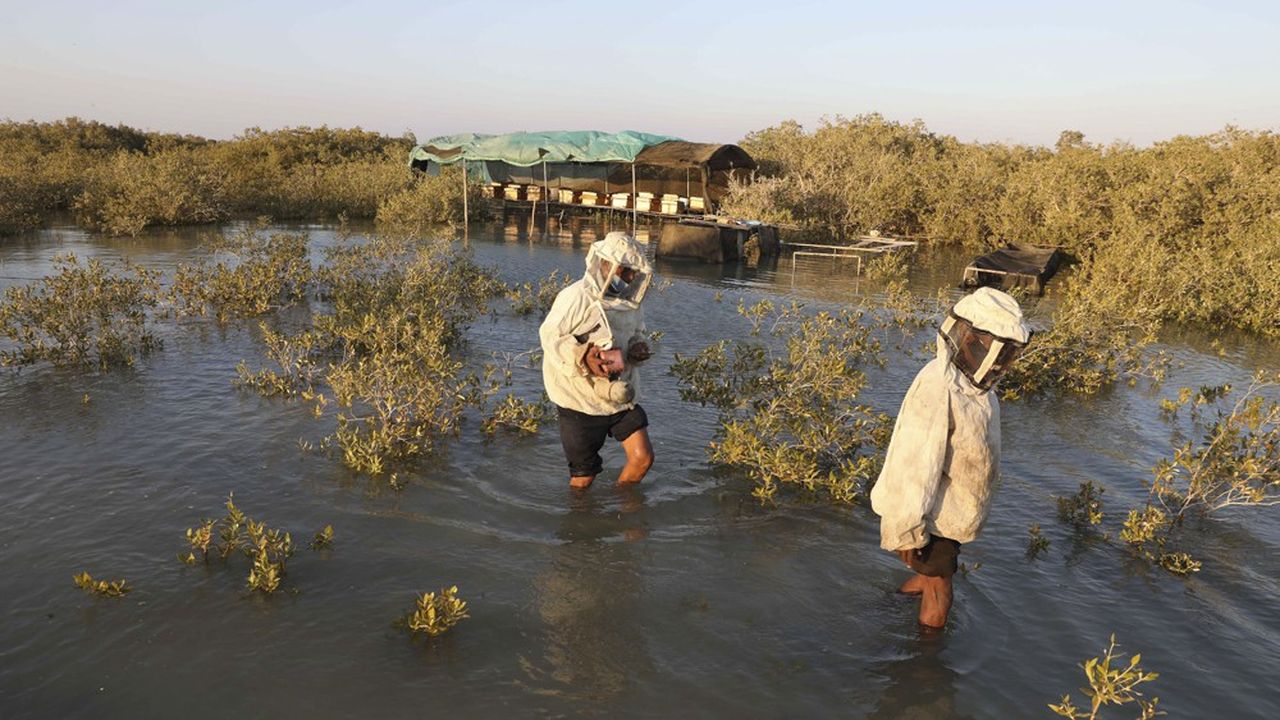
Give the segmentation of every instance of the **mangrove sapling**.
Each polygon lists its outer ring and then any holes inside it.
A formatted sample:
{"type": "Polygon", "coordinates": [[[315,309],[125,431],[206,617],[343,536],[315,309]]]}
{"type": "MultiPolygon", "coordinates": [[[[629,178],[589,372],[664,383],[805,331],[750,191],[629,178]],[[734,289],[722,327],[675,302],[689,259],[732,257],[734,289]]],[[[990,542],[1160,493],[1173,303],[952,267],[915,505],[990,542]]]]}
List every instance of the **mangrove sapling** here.
{"type": "Polygon", "coordinates": [[[1174,447],[1172,457],[1160,461],[1155,468],[1148,501],[1143,508],[1130,510],[1120,537],[1143,557],[1178,575],[1198,571],[1202,564],[1183,551],[1169,550],[1193,513],[1202,517],[1241,507],[1262,507],[1280,504],[1280,402],[1268,398],[1280,384],[1280,376],[1259,373],[1228,411],[1220,411],[1211,423],[1202,417],[1200,408],[1224,400],[1232,392],[1229,386],[1203,388],[1196,394],[1184,388],[1176,402],[1162,401],[1166,416],[1173,420],[1181,406],[1192,405],[1188,421],[1202,439],[1188,440],[1174,447]]]}
{"type": "Polygon", "coordinates": [[[53,260],[57,273],[30,284],[8,288],[0,302],[0,336],[9,342],[0,346],[0,365],[25,365],[45,360],[60,365],[80,365],[100,368],[133,364],[137,357],[159,348],[163,345],[150,328],[149,311],[157,305],[158,273],[125,262],[114,269],[93,258],[83,265],[72,255],[60,255],[53,260]]]}
{"type": "Polygon", "coordinates": [[[259,315],[303,299],[314,274],[307,255],[308,236],[304,233],[265,233],[266,221],[261,220],[229,237],[215,236],[206,243],[211,257],[196,265],[180,264],[176,270],[169,295],[178,314],[197,315],[213,313],[219,322],[259,315]]]}
{"type": "Polygon", "coordinates": [[[242,360],[236,367],[237,377],[236,384],[242,387],[254,389],[262,395],[290,397],[301,394],[305,399],[310,396],[317,378],[321,371],[316,362],[320,337],[316,332],[307,331],[292,335],[275,332],[264,322],[259,325],[268,358],[278,366],[280,370],[262,369],[255,373],[242,360]]]}
{"type": "Polygon", "coordinates": [[[318,418],[332,400],[337,429],[320,444],[338,449],[345,464],[356,471],[380,476],[396,465],[433,452],[444,436],[457,433],[464,411],[484,398],[479,378],[465,372],[461,355],[464,328],[506,287],[447,241],[403,235],[380,235],[362,243],[344,243],[327,251],[328,261],[317,273],[318,290],[331,307],[331,312],[314,316],[312,328],[291,338],[264,332],[272,358],[282,371],[241,372],[242,381],[264,392],[295,392],[314,405],[318,418]]]}
{"type": "MultiPolygon", "coordinates": [[[[196,551],[206,563],[212,549],[224,563],[237,551],[252,561],[246,584],[250,589],[269,594],[277,590],[286,572],[286,560],[293,555],[294,547],[290,534],[281,529],[268,528],[265,523],[249,517],[235,504],[233,494],[229,494],[225,506],[228,514],[219,520],[204,520],[199,527],[187,529],[185,538],[191,550],[185,555],[179,553],[179,560],[192,566],[198,562],[196,551]],[[217,544],[211,543],[216,528],[219,540],[217,544]]],[[[332,539],[332,527],[328,525],[313,542],[325,547],[332,539]]]]}
{"type": "Polygon", "coordinates": [[[769,317],[776,341],[717,342],[689,359],[677,355],[670,371],[678,379],[682,399],[717,408],[719,427],[709,449],[710,461],[744,470],[754,483],[753,495],[763,502],[771,501],[780,486],[793,486],[812,493],[821,490],[834,502],[853,503],[874,475],[878,461],[874,453],[887,442],[890,426],[889,418],[856,401],[867,380],[859,367],[876,359],[880,349],[858,311],[808,314],[795,305],[778,312],[760,303],[749,309],[740,304],[740,311],[758,331],[769,317]]]}
{"type": "Polygon", "coordinates": [[[186,538],[191,550],[185,556],[180,554],[179,557],[184,563],[193,565],[198,561],[194,552],[200,552],[200,560],[207,564],[210,549],[213,539],[213,531],[217,521],[212,519],[205,519],[199,527],[186,529],[186,538]]]}
{"type": "Polygon", "coordinates": [[[496,404],[488,416],[482,421],[482,429],[486,435],[493,436],[501,428],[515,433],[536,434],[540,424],[551,418],[551,405],[545,395],[536,402],[530,402],[517,397],[509,392],[500,403],[496,404]]]}
{"type": "Polygon", "coordinates": [[[457,585],[434,592],[423,593],[416,598],[416,607],[402,619],[403,624],[414,634],[423,634],[429,637],[436,637],[448,631],[462,620],[468,618],[467,603],[457,596],[458,590],[457,585]]]}
{"type": "Polygon", "coordinates": [[[73,576],[74,584],[89,594],[107,597],[120,597],[134,589],[128,585],[126,580],[122,579],[113,581],[95,580],[87,571],[73,576]]]}
{"type": "Polygon", "coordinates": [[[1048,549],[1050,545],[1050,540],[1042,535],[1039,524],[1032,524],[1028,529],[1029,536],[1027,554],[1028,559],[1036,559],[1040,554],[1048,549]]]}
{"type": "Polygon", "coordinates": [[[1105,487],[1095,484],[1091,481],[1081,482],[1077,492],[1073,495],[1057,497],[1058,516],[1061,521],[1075,526],[1079,528],[1086,528],[1090,526],[1098,525],[1103,521],[1102,504],[1102,496],[1105,492],[1105,487]]]}
{"type": "Polygon", "coordinates": [[[1154,681],[1159,677],[1158,673],[1146,671],[1141,665],[1141,654],[1134,654],[1125,663],[1123,655],[1117,655],[1116,635],[1112,634],[1108,646],[1100,657],[1092,658],[1081,665],[1090,687],[1080,689],[1088,702],[1088,708],[1076,707],[1070,694],[1064,694],[1060,703],[1047,705],[1058,716],[1078,720],[1098,720],[1103,707],[1136,704],[1139,712],[1136,720],[1149,720],[1165,713],[1158,710],[1159,697],[1147,698],[1139,688],[1143,684],[1154,681]]]}
{"type": "MultiPolygon", "coordinates": [[[[1196,510],[1206,514],[1237,506],[1268,506],[1280,504],[1280,403],[1266,396],[1280,385],[1280,376],[1260,373],[1253,378],[1249,386],[1228,412],[1220,412],[1212,424],[1196,423],[1204,433],[1202,441],[1188,441],[1175,448],[1173,457],[1157,464],[1151,490],[1174,522],[1179,522],[1189,511],[1196,510]]],[[[1209,398],[1203,404],[1225,398],[1230,392],[1229,386],[1209,390],[1209,398]]],[[[1203,391],[1197,397],[1197,402],[1206,397],[1203,391]]]]}
{"type": "Polygon", "coordinates": [[[323,529],[315,534],[309,546],[312,550],[332,549],[334,535],[334,531],[332,525],[326,525],[323,529]]]}
{"type": "Polygon", "coordinates": [[[575,280],[558,269],[554,269],[546,277],[539,279],[536,283],[526,282],[510,288],[507,293],[513,313],[517,315],[527,315],[535,312],[541,317],[549,311],[558,293],[575,280]]]}

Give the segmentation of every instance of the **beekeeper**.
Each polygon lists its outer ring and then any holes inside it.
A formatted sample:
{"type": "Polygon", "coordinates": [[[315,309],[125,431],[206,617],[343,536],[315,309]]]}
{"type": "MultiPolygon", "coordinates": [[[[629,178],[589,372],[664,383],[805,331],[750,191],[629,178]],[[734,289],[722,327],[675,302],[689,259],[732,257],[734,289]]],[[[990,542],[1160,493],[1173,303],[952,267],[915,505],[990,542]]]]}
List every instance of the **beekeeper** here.
{"type": "Polygon", "coordinates": [[[872,508],[881,518],[881,547],[895,553],[915,573],[898,591],[921,596],[919,620],[924,627],[943,628],[952,602],[952,581],[961,545],[976,539],[987,517],[994,487],[998,479],[1001,444],[999,402],[992,389],[1030,341],[1031,332],[1014,297],[992,288],[981,288],[957,302],[941,325],[937,338],[937,356],[919,372],[903,400],[880,476],[871,493],[872,508]]]}
{"type": "Polygon", "coordinates": [[[647,433],[648,419],[639,402],[639,379],[637,365],[650,357],[641,303],[652,278],[652,268],[638,243],[624,232],[613,232],[592,245],[587,255],[585,277],[560,291],[540,328],[544,383],[548,396],[558,408],[561,439],[570,472],[570,486],[587,488],[604,467],[599,452],[609,435],[622,444],[628,459],[617,480],[621,484],[640,482],[653,463],[653,450],[647,433]]]}

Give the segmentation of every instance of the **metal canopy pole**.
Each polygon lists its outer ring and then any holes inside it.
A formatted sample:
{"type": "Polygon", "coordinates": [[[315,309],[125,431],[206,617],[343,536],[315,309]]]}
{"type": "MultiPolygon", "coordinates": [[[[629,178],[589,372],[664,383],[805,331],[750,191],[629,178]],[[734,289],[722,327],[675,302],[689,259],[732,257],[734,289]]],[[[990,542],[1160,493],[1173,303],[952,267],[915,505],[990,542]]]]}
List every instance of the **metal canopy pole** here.
{"type": "Polygon", "coordinates": [[[632,228],[633,234],[636,230],[637,224],[637,213],[638,209],[637,204],[637,196],[636,173],[635,164],[632,160],[631,167],[631,181],[632,187],[631,198],[633,211],[632,218],[632,228]]]}
{"type": "Polygon", "coordinates": [[[543,160],[542,166],[544,178],[543,196],[544,208],[544,221],[549,224],[549,205],[547,204],[549,201],[549,187],[547,171],[547,164],[545,160],[543,160]]]}
{"type": "Polygon", "coordinates": [[[708,183],[708,171],[705,164],[700,168],[701,172],[701,179],[704,213],[709,213],[711,210],[711,206],[709,198],[708,183]]]}
{"type": "MultiPolygon", "coordinates": [[[[531,200],[531,216],[529,230],[530,240],[532,240],[532,236],[536,225],[536,216],[537,200],[531,200]]],[[[531,184],[526,189],[526,195],[528,195],[530,188],[536,188],[536,184],[531,184]]],[[[532,171],[529,179],[533,179],[532,171]]]]}
{"type": "Polygon", "coordinates": [[[466,159],[461,161],[462,167],[462,188],[464,212],[464,238],[468,235],[469,218],[468,195],[468,185],[466,159]]]}

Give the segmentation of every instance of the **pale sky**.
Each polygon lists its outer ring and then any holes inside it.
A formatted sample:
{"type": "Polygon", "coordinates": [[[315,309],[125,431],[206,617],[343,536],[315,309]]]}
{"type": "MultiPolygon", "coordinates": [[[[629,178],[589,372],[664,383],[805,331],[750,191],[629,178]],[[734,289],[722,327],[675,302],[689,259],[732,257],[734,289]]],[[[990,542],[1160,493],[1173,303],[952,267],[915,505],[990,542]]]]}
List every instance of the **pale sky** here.
{"type": "Polygon", "coordinates": [[[476,0],[472,2],[272,2],[0,1],[0,118],[50,120],[72,115],[147,129],[228,138],[251,126],[360,126],[394,134],[412,129],[420,140],[445,133],[564,129],[639,130],[705,141],[735,142],[748,132],[792,118],[812,129],[821,117],[878,112],[893,120],[921,119],[934,131],[973,140],[1052,144],[1062,129],[1080,129],[1092,141],[1126,140],[1141,145],[1176,135],[1209,133],[1230,124],[1252,129],[1280,129],[1280,2],[999,2],[827,3],[799,0],[681,3],[476,0]]]}

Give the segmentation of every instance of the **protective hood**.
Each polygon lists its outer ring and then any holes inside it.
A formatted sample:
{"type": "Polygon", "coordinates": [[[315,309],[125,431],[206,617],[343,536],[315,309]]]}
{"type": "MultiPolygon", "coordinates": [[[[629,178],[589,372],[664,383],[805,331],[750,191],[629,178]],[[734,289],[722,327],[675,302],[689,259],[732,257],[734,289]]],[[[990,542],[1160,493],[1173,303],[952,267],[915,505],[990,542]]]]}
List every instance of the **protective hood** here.
{"type": "Polygon", "coordinates": [[[983,287],[957,302],[940,328],[940,354],[944,344],[952,366],[961,372],[977,390],[984,392],[990,390],[1022,351],[1030,339],[1032,332],[1025,322],[1016,300],[1007,294],[989,287],[983,287]]]}
{"type": "Polygon", "coordinates": [[[652,267],[639,244],[630,236],[622,232],[611,232],[602,240],[593,243],[587,255],[584,281],[591,298],[600,302],[606,309],[637,309],[642,301],[652,278],[652,267]],[[618,267],[630,270],[628,282],[618,274],[618,267]]]}

